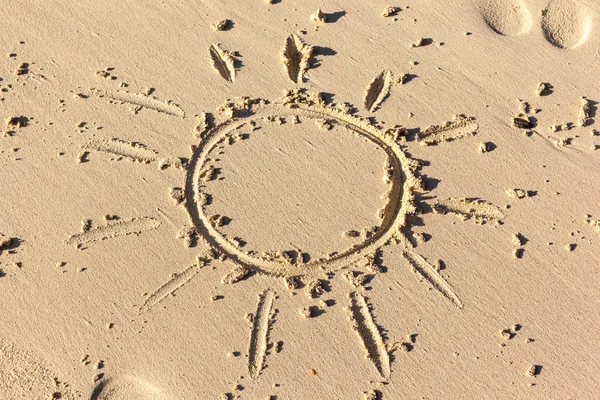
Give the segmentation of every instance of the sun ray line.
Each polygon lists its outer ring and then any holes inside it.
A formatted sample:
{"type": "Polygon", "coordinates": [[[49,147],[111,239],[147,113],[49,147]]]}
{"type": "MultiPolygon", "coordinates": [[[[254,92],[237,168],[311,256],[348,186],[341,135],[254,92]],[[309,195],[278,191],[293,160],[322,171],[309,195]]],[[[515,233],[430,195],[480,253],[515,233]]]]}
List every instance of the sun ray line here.
{"type": "Polygon", "coordinates": [[[121,236],[138,235],[145,231],[156,229],[162,224],[159,221],[151,217],[140,217],[124,221],[120,221],[88,230],[72,235],[66,242],[67,244],[75,246],[79,248],[84,245],[89,243],[101,241],[121,236]]]}
{"type": "Polygon", "coordinates": [[[274,290],[268,289],[259,294],[259,299],[256,312],[253,319],[253,327],[251,333],[249,346],[248,367],[249,374],[252,379],[257,379],[264,367],[268,345],[269,333],[272,322],[273,314],[273,304],[276,296],[274,290]]]}
{"type": "Polygon", "coordinates": [[[389,352],[377,325],[374,320],[370,308],[365,298],[362,294],[355,292],[350,293],[351,301],[351,306],[350,308],[353,327],[359,336],[366,351],[368,359],[373,363],[381,377],[387,380],[391,374],[390,359],[389,352]]]}
{"type": "Polygon", "coordinates": [[[167,296],[171,295],[191,280],[206,264],[206,260],[199,260],[199,262],[190,266],[183,271],[175,274],[172,277],[149,296],[138,310],[138,315],[150,311],[155,306],[164,300],[167,296]]]}
{"type": "Polygon", "coordinates": [[[141,93],[137,93],[120,90],[106,90],[96,89],[93,93],[100,97],[106,97],[111,100],[129,104],[139,109],[144,108],[169,115],[181,118],[185,118],[185,112],[177,105],[170,101],[164,101],[149,95],[141,93]]]}
{"type": "Polygon", "coordinates": [[[437,270],[420,255],[406,249],[401,252],[404,257],[410,264],[416,272],[417,272],[435,288],[439,292],[454,305],[460,309],[463,309],[463,303],[454,291],[451,285],[439,274],[437,270]]]}

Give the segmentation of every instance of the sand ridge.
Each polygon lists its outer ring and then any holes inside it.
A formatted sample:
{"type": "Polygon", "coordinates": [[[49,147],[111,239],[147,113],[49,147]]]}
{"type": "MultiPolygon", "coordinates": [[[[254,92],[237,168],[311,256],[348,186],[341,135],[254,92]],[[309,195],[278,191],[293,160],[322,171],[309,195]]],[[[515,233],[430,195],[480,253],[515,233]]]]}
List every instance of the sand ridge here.
{"type": "Polygon", "coordinates": [[[209,50],[212,65],[217,72],[226,80],[233,83],[235,80],[236,71],[235,64],[235,60],[233,56],[228,52],[222,49],[219,44],[212,44],[209,50]]]}

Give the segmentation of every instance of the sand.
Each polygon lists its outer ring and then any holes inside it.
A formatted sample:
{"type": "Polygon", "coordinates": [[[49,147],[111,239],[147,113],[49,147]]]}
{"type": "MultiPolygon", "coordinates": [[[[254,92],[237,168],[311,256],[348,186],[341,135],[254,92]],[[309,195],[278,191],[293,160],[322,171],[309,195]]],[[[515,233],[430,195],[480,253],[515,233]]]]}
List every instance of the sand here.
{"type": "Polygon", "coordinates": [[[8,0],[0,34],[4,55],[0,57],[0,183],[0,397],[6,399],[430,399],[438,398],[591,399],[600,397],[600,360],[595,339],[600,328],[598,270],[600,235],[600,130],[596,122],[600,86],[597,82],[599,4],[591,0],[517,0],[366,2],[221,1],[217,2],[19,2],[8,0]]]}

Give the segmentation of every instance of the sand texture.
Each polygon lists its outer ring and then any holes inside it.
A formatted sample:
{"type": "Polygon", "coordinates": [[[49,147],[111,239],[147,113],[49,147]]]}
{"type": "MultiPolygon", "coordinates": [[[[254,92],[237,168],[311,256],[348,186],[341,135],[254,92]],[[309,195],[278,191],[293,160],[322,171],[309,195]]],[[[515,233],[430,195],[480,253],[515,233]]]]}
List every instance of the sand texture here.
{"type": "Polygon", "coordinates": [[[401,3],[356,0],[323,2],[283,0],[22,2],[5,0],[0,35],[0,300],[0,399],[178,400],[302,399],[600,399],[600,355],[596,341],[600,326],[600,126],[598,122],[600,25],[600,3],[592,0],[411,0],[401,3]]]}

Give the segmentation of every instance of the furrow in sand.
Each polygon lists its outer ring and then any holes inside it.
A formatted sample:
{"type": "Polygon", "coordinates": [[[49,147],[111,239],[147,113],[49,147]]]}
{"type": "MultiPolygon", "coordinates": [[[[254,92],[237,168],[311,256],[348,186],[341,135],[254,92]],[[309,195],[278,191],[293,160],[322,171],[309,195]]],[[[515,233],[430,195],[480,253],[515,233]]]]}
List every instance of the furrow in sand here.
{"type": "Polygon", "coordinates": [[[369,112],[373,112],[377,110],[381,104],[389,94],[393,78],[392,73],[386,70],[378,74],[369,85],[365,93],[364,106],[369,112]]]}
{"type": "Polygon", "coordinates": [[[147,163],[154,161],[156,158],[157,152],[149,149],[146,146],[139,143],[129,142],[115,138],[103,139],[91,141],[83,146],[84,149],[98,151],[118,156],[127,158],[133,161],[137,161],[147,163]]]}
{"type": "Polygon", "coordinates": [[[205,264],[195,264],[190,266],[183,271],[174,275],[174,276],[152,293],[138,310],[139,315],[148,311],[167,297],[172,294],[192,279],[205,264]]]}
{"type": "Polygon", "coordinates": [[[421,144],[426,145],[436,144],[442,142],[456,140],[475,133],[478,129],[478,125],[472,117],[458,116],[452,120],[445,123],[440,126],[431,126],[420,133],[418,139],[421,144]]]}
{"type": "Polygon", "coordinates": [[[390,363],[390,359],[387,347],[375,322],[365,298],[359,293],[354,292],[351,296],[351,305],[352,319],[354,323],[354,327],[360,338],[367,353],[367,356],[375,366],[379,374],[385,379],[389,378],[391,372],[390,363]]]}
{"type": "Polygon", "coordinates": [[[444,214],[453,214],[463,219],[475,219],[476,221],[485,222],[492,220],[501,221],[504,216],[500,209],[491,203],[480,199],[466,198],[448,198],[448,199],[440,201],[433,205],[432,207],[435,213],[444,214]]]}
{"type": "Polygon", "coordinates": [[[402,254],[416,271],[424,278],[439,292],[458,308],[462,308],[463,304],[447,281],[438,273],[436,269],[421,256],[405,249],[402,254]]]}
{"type": "Polygon", "coordinates": [[[284,47],[282,53],[282,57],[285,69],[287,72],[290,80],[295,83],[300,83],[303,81],[305,73],[309,66],[309,61],[313,53],[313,47],[307,44],[295,34],[292,34],[286,38],[284,47]]]}
{"type": "Polygon", "coordinates": [[[183,110],[175,104],[170,102],[161,100],[151,96],[140,93],[136,93],[125,91],[103,90],[97,90],[96,94],[100,96],[105,96],[113,100],[152,110],[158,112],[182,118],[184,118],[185,114],[183,110]]]}
{"type": "Polygon", "coordinates": [[[263,368],[267,350],[269,333],[272,317],[272,309],[275,296],[274,291],[267,289],[260,294],[256,312],[254,316],[249,348],[249,362],[248,367],[251,378],[256,379],[260,374],[263,368]]]}
{"type": "Polygon", "coordinates": [[[229,52],[225,51],[217,44],[212,44],[209,49],[211,59],[211,63],[214,69],[226,80],[230,82],[234,82],[235,78],[235,61],[229,52]]]}
{"type": "Polygon", "coordinates": [[[133,234],[138,235],[142,232],[158,228],[160,226],[160,222],[154,218],[150,217],[143,217],[139,218],[134,218],[130,220],[121,221],[107,225],[94,228],[88,231],[79,233],[72,236],[66,241],[67,244],[79,247],[85,244],[104,240],[121,236],[124,236],[133,234]]]}

